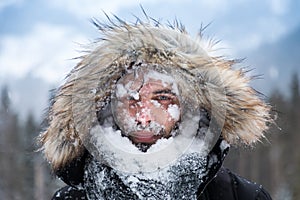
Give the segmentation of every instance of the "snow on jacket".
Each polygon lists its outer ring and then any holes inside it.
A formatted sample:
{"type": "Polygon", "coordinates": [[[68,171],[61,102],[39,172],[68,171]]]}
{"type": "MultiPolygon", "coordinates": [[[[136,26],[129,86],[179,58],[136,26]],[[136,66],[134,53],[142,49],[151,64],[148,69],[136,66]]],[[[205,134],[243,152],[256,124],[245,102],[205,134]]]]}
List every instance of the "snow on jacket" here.
{"type": "MultiPolygon", "coordinates": [[[[251,182],[233,173],[225,168],[221,168],[216,175],[206,187],[203,192],[199,190],[197,198],[199,200],[270,200],[272,199],[266,190],[260,185],[256,183],[251,182]]],[[[69,186],[65,186],[55,193],[52,199],[55,200],[74,199],[83,200],[88,199],[86,196],[85,191],[69,186]]]]}

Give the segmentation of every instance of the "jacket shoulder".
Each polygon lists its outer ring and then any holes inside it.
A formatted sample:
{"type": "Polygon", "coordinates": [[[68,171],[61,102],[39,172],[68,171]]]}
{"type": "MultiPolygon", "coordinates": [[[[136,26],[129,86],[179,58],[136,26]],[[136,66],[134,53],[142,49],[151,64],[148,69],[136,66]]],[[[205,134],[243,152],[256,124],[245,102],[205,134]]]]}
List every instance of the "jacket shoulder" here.
{"type": "Polygon", "coordinates": [[[60,189],[53,195],[52,200],[63,200],[67,199],[78,200],[87,200],[86,194],[85,194],[84,190],[77,189],[73,187],[69,186],[66,186],[60,189]]]}
{"type": "Polygon", "coordinates": [[[198,199],[201,200],[217,200],[221,199],[232,200],[272,200],[268,192],[259,184],[250,181],[237,175],[226,168],[222,167],[217,174],[207,186],[198,199]]]}
{"type": "Polygon", "coordinates": [[[252,182],[229,171],[230,172],[228,172],[231,177],[232,181],[233,189],[238,199],[253,200],[272,200],[271,196],[270,195],[263,187],[263,186],[257,183],[252,182]]]}

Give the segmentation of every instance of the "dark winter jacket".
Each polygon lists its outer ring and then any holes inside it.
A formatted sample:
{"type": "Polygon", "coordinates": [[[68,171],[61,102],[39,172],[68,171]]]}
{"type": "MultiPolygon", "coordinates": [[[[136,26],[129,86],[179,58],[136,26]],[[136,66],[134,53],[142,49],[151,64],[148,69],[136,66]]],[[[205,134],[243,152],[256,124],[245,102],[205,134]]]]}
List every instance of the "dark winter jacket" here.
{"type": "MultiPolygon", "coordinates": [[[[271,200],[271,198],[267,191],[260,185],[256,183],[251,182],[233,173],[229,170],[222,167],[215,177],[211,181],[206,187],[204,191],[200,194],[201,191],[199,191],[198,198],[200,200],[271,200]]],[[[61,200],[70,199],[79,200],[83,200],[87,199],[84,190],[77,189],[74,187],[69,186],[65,186],[55,193],[52,199],[55,200],[61,200]]]]}
{"type": "Polygon", "coordinates": [[[198,199],[201,200],[271,200],[269,193],[259,184],[251,182],[235,174],[226,168],[221,168],[214,179],[209,183],[203,192],[198,199]]]}

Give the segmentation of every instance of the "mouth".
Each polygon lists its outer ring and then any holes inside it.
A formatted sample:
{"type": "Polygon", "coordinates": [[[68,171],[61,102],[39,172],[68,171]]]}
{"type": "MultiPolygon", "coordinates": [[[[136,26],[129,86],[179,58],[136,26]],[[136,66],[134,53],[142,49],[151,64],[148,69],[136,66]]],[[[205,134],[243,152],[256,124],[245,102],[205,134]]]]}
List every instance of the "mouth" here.
{"type": "Polygon", "coordinates": [[[136,144],[138,143],[153,144],[159,139],[163,136],[161,135],[154,135],[154,133],[147,131],[139,131],[135,132],[134,131],[131,135],[130,133],[130,139],[136,144]]]}

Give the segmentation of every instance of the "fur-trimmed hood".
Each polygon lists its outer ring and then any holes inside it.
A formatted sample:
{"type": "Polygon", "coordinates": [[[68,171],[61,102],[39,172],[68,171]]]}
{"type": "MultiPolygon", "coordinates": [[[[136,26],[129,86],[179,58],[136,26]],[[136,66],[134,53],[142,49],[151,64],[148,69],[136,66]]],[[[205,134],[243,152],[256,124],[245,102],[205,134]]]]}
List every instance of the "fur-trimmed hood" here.
{"type": "Polygon", "coordinates": [[[168,26],[147,22],[142,22],[131,24],[118,20],[109,24],[96,23],[102,35],[102,39],[94,43],[91,49],[70,73],[65,82],[58,90],[49,114],[49,127],[41,135],[40,139],[44,154],[54,170],[62,169],[66,164],[85,153],[84,136],[97,121],[100,110],[109,104],[111,92],[114,88],[117,81],[130,69],[138,67],[156,66],[168,72],[173,76],[186,80],[179,83],[184,100],[188,102],[196,108],[206,108],[221,128],[222,135],[229,144],[245,144],[250,145],[264,137],[264,132],[268,127],[268,122],[272,121],[269,112],[271,107],[262,101],[256,91],[249,86],[250,78],[245,76],[242,70],[234,69],[235,60],[228,60],[222,57],[212,56],[213,50],[213,42],[204,40],[201,33],[195,38],[191,37],[180,25],[168,26]]]}

